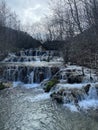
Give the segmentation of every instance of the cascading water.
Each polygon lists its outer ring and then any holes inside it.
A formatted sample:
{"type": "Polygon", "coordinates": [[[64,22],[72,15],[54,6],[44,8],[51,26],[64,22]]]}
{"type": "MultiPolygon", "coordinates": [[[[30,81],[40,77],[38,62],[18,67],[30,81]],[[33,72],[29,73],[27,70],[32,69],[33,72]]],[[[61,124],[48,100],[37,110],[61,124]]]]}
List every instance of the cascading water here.
{"type": "Polygon", "coordinates": [[[56,51],[50,51],[34,50],[31,49],[27,50],[23,50],[14,54],[12,52],[12,54],[10,53],[7,58],[4,59],[2,63],[6,66],[5,67],[3,75],[4,79],[8,81],[20,81],[24,83],[28,83],[30,84],[35,83],[39,83],[43,81],[45,79],[50,79],[52,75],[53,75],[59,70],[59,66],[60,66],[62,62],[58,62],[57,60],[57,63],[52,61],[54,60],[51,58],[55,56],[57,57],[59,55],[56,55],[56,51]]]}
{"type": "Polygon", "coordinates": [[[26,83],[39,83],[45,79],[50,79],[52,75],[53,71],[52,73],[51,67],[47,68],[49,67],[39,67],[25,66],[8,66],[10,67],[6,67],[3,74],[4,79],[8,81],[20,81],[26,83]]]}
{"type": "MultiPolygon", "coordinates": [[[[85,76],[83,77],[83,81],[81,80],[82,78],[82,69],[81,67],[77,67],[71,66],[67,68],[62,68],[62,63],[63,62],[53,61],[54,56],[54,52],[46,51],[47,52],[43,51],[36,50],[29,49],[31,50],[27,50],[21,51],[18,53],[10,55],[9,57],[4,60],[6,62],[2,62],[5,64],[4,72],[3,74],[4,80],[14,82],[21,82],[25,84],[40,84],[43,80],[48,81],[45,79],[49,79],[48,80],[56,76],[57,80],[58,78],[60,79],[62,83],[60,84],[61,85],[57,84],[57,88],[56,93],[62,94],[63,95],[58,95],[64,98],[63,99],[64,104],[77,104],[80,106],[82,106],[81,102],[88,101],[94,99],[94,100],[98,99],[98,89],[93,86],[92,85],[94,84],[91,84],[90,88],[85,88],[88,90],[83,89],[83,85],[86,86],[90,82],[89,77],[89,71],[87,70],[85,70],[85,76]],[[75,84],[74,85],[73,81],[79,83],[75,84]],[[85,85],[84,84],[84,83],[88,83],[85,85]],[[16,58],[17,60],[13,59],[16,58]],[[51,58],[52,60],[52,61],[50,60],[51,58]],[[70,81],[71,83],[71,84],[69,83],[70,81]],[[59,90],[60,88],[61,90],[61,91],[59,90]],[[76,85],[76,89],[75,87],[76,85]],[[63,90],[62,88],[63,86],[63,90]],[[22,62],[19,62],[20,61],[22,62]],[[58,90],[58,93],[57,92],[58,90]],[[62,92],[63,91],[65,92],[62,92]]],[[[96,79],[94,76],[93,79],[96,79]]],[[[96,81],[97,80],[93,81],[96,82],[96,81]]],[[[56,94],[55,98],[57,96],[56,94]]],[[[89,85],[87,86],[88,87],[89,85]]]]}
{"type": "MultiPolygon", "coordinates": [[[[98,83],[94,84],[92,83],[90,87],[89,86],[85,89],[84,90],[85,86],[84,82],[79,84],[72,84],[68,83],[66,79],[69,71],[69,68],[66,72],[66,68],[64,68],[60,71],[60,67],[62,66],[62,62],[59,63],[58,60],[53,60],[54,56],[46,53],[40,52],[40,54],[36,53],[36,51],[29,50],[23,51],[22,51],[16,54],[11,55],[3,61],[4,71],[3,76],[6,81],[20,81],[24,83],[19,83],[18,86],[15,82],[13,88],[4,90],[5,91],[0,91],[0,130],[55,130],[83,130],[93,130],[91,129],[97,130],[98,128],[98,112],[96,111],[92,112],[90,116],[85,116],[84,113],[72,113],[68,110],[64,108],[66,107],[73,111],[78,111],[77,108],[84,109],[93,108],[91,107],[98,108],[98,83]],[[32,84],[35,83],[39,83],[45,79],[50,79],[52,76],[56,76],[61,78],[62,80],[66,80],[66,82],[61,83],[63,82],[62,81],[53,88],[54,89],[50,91],[50,93],[44,93],[43,89],[37,84],[32,84]],[[54,96],[60,103],[62,96],[64,100],[64,105],[65,107],[63,107],[50,100],[50,94],[52,94],[53,91],[55,93],[53,94],[59,94],[54,96]],[[93,112],[96,112],[97,116],[93,114],[96,114],[93,112]],[[61,76],[59,73],[57,72],[61,72],[61,74],[61,76]],[[41,59],[41,61],[38,60],[41,59]],[[52,63],[51,61],[52,58],[52,63]],[[51,62],[46,62],[49,61],[51,62]],[[31,86],[28,85],[30,84],[31,86]]],[[[87,73],[87,77],[84,79],[87,79],[88,75],[87,73]]]]}
{"type": "Polygon", "coordinates": [[[29,79],[29,83],[33,84],[34,82],[34,72],[33,70],[30,74],[29,79]]]}
{"type": "MultiPolygon", "coordinates": [[[[90,79],[90,72],[88,68],[85,68],[85,72],[84,70],[85,75],[82,74],[82,67],[74,66],[70,66],[65,68],[64,68],[59,71],[59,74],[61,78],[60,83],[55,86],[52,92],[51,97],[57,101],[59,103],[63,103],[63,105],[72,111],[77,111],[84,110],[84,112],[86,108],[86,110],[93,109],[97,109],[98,107],[98,79],[92,69],[92,82],[90,79]]],[[[57,74],[58,76],[58,73],[57,74]]]]}
{"type": "Polygon", "coordinates": [[[96,86],[94,85],[93,84],[89,91],[88,95],[88,99],[98,99],[98,91],[97,93],[98,89],[98,88],[94,87],[96,86]]]}
{"type": "Polygon", "coordinates": [[[91,86],[87,94],[86,92],[85,92],[83,87],[81,88],[79,88],[75,89],[77,88],[72,88],[68,90],[65,90],[62,95],[63,102],[64,104],[63,103],[64,107],[65,107],[71,110],[72,111],[73,111],[77,112],[82,111],[86,112],[87,109],[87,111],[93,109],[91,110],[96,110],[98,107],[98,88],[96,88],[92,83],[91,86]]]}
{"type": "Polygon", "coordinates": [[[23,50],[14,54],[12,53],[13,54],[10,53],[7,58],[5,58],[3,62],[27,62],[38,61],[42,61],[46,60],[46,61],[50,59],[54,56],[56,57],[60,55],[56,53],[58,52],[54,51],[49,51],[35,50],[29,49],[31,50],[23,50]]]}

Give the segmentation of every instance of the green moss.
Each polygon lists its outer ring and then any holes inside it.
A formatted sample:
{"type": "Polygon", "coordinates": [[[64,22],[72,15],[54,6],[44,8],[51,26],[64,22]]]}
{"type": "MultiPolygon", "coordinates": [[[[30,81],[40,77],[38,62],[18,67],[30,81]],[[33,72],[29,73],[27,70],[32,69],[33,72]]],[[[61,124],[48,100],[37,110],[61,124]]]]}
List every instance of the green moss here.
{"type": "Polygon", "coordinates": [[[5,88],[5,87],[1,81],[0,86],[0,90],[6,89],[5,88]]]}
{"type": "Polygon", "coordinates": [[[55,84],[56,85],[58,83],[59,83],[57,79],[53,79],[49,81],[44,89],[46,91],[44,92],[48,92],[52,89],[50,88],[53,88],[55,84]]]}

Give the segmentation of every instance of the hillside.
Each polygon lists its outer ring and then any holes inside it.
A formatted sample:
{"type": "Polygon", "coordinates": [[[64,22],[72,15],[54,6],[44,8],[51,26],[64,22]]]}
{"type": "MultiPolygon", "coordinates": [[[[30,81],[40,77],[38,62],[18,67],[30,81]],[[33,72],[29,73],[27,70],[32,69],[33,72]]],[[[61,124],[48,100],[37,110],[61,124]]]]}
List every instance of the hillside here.
{"type": "Polygon", "coordinates": [[[30,35],[24,32],[11,29],[11,28],[4,27],[0,27],[0,59],[2,59],[4,55],[11,51],[15,51],[19,50],[23,48],[26,49],[31,48],[35,48],[39,46],[40,46],[41,43],[37,40],[33,39],[30,35]]]}
{"type": "Polygon", "coordinates": [[[96,66],[98,62],[98,48],[97,50],[98,46],[98,32],[96,31],[95,30],[93,25],[92,27],[88,29],[76,36],[71,39],[70,38],[68,43],[69,45],[69,53],[68,51],[69,58],[71,62],[76,63],[81,65],[85,65],[90,67],[91,66],[96,67],[96,66]]]}
{"type": "Polygon", "coordinates": [[[66,43],[66,41],[61,41],[56,40],[52,41],[46,41],[43,45],[43,47],[47,50],[61,50],[64,46],[66,43]]]}

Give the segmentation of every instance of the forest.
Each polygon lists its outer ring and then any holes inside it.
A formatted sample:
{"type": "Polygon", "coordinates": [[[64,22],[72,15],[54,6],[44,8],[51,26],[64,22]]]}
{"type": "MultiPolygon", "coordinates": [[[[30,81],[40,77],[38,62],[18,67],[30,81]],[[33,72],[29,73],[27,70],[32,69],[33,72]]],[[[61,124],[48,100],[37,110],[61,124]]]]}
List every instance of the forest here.
{"type": "Polygon", "coordinates": [[[2,51],[11,50],[9,49],[14,50],[17,48],[32,48],[33,46],[37,47],[42,43],[47,49],[47,47],[51,49],[54,45],[55,46],[54,48],[61,51],[64,58],[65,62],[69,62],[90,66],[97,67],[98,53],[97,49],[98,45],[98,36],[97,38],[98,32],[98,1],[96,0],[50,0],[49,5],[49,10],[51,11],[51,15],[47,15],[44,19],[44,23],[35,23],[37,24],[31,26],[30,29],[30,34],[27,33],[29,32],[24,32],[23,26],[22,26],[20,21],[16,13],[11,11],[11,9],[7,6],[6,2],[1,2],[0,7],[0,40],[0,47],[2,51]],[[3,45],[5,46],[3,50],[3,45]]]}

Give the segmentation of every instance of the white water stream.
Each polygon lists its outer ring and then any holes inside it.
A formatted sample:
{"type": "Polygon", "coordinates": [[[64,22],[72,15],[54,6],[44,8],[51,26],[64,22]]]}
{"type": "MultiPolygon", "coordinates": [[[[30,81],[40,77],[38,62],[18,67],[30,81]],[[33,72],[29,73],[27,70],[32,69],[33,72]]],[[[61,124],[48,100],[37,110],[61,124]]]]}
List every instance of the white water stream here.
{"type": "MultiPolygon", "coordinates": [[[[7,80],[14,81],[13,83],[13,87],[9,89],[7,89],[0,91],[0,130],[98,130],[98,93],[94,85],[97,85],[97,83],[93,85],[93,83],[91,84],[92,86],[89,91],[88,95],[85,95],[85,93],[83,93],[85,98],[82,100],[78,102],[79,108],[79,110],[72,102],[65,104],[62,105],[58,104],[50,98],[51,91],[50,93],[45,93],[41,87],[40,85],[40,81],[51,77],[53,72],[52,69],[57,67],[59,68],[62,64],[61,59],[48,62],[44,61],[39,61],[38,52],[35,53],[35,57],[31,55],[33,54],[32,50],[29,51],[21,51],[19,55],[20,55],[20,59],[17,63],[18,57],[19,56],[12,55],[6,59],[4,60],[6,61],[1,64],[7,64],[6,67],[3,77],[7,80]],[[34,61],[35,59],[36,57],[36,61],[34,61]]],[[[84,82],[80,84],[69,84],[65,83],[61,84],[61,83],[57,85],[57,90],[62,89],[60,88],[76,89],[81,90],[82,86],[86,84],[88,80],[84,80],[84,82]]],[[[88,73],[86,72],[87,76],[85,78],[89,77],[88,73]]],[[[64,78],[64,75],[63,74],[60,76],[64,78]]],[[[42,55],[43,57],[44,59],[44,55],[42,55]]],[[[70,95],[70,91],[68,91],[69,93],[70,95]]]]}
{"type": "Polygon", "coordinates": [[[96,111],[89,111],[87,114],[84,110],[84,112],[74,112],[73,113],[74,107],[72,108],[72,112],[70,111],[66,108],[61,105],[58,104],[51,100],[49,93],[44,93],[42,89],[38,87],[26,89],[22,87],[15,87],[17,88],[13,88],[6,90],[4,90],[0,92],[0,130],[98,130],[98,112],[96,111]]]}

